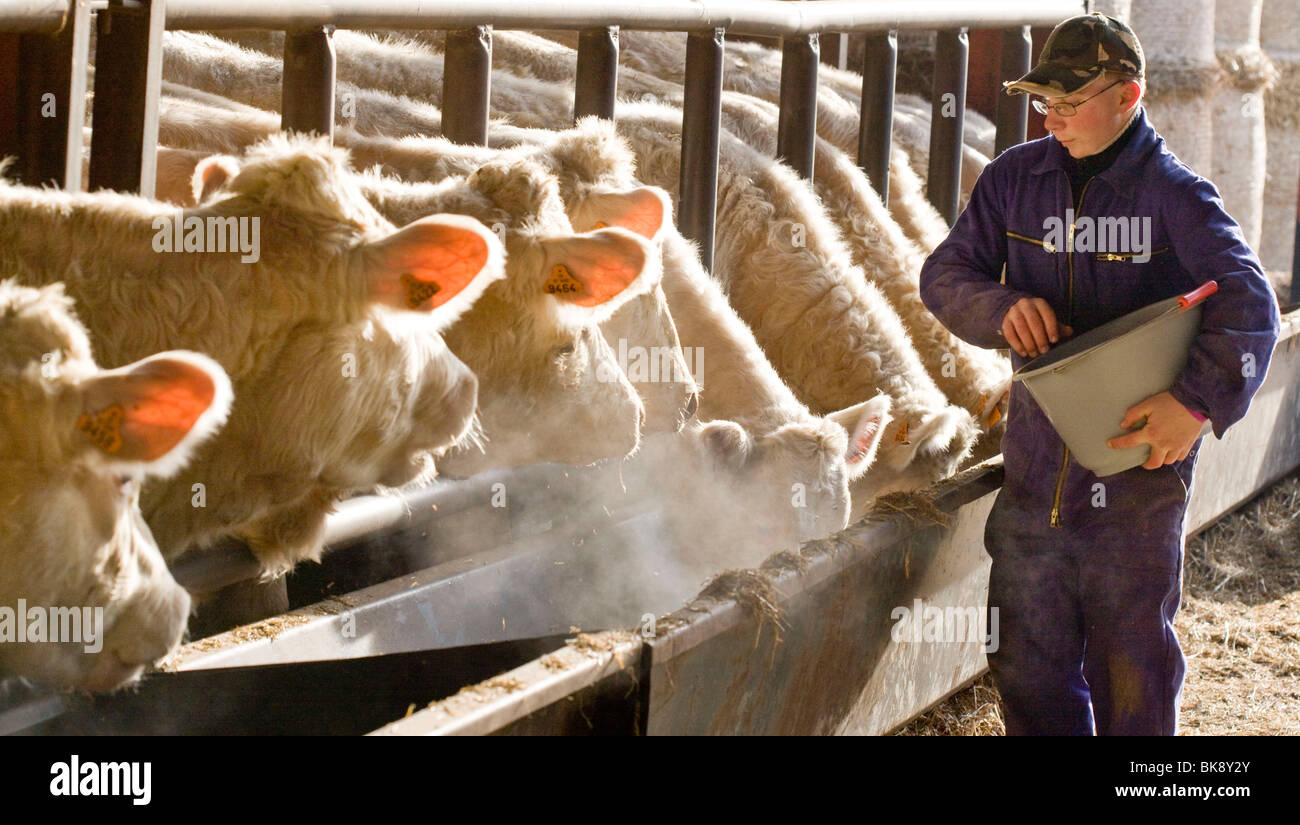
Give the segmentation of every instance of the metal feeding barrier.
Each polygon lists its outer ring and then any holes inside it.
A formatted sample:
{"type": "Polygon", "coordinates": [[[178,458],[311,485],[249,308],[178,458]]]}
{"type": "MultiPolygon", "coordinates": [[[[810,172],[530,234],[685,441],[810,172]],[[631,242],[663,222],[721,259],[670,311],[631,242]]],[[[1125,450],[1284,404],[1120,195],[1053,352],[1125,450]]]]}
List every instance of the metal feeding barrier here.
{"type": "MultiPolygon", "coordinates": [[[[984,605],[988,569],[981,528],[1002,477],[997,458],[937,485],[930,514],[890,517],[884,512],[771,560],[764,571],[721,580],[685,608],[670,612],[692,593],[656,550],[667,541],[662,513],[647,501],[597,512],[556,514],[592,482],[612,484],[613,465],[580,470],[543,465],[346,502],[329,521],[325,562],[294,571],[285,592],[289,612],[190,644],[130,696],[86,700],[19,685],[0,697],[0,732],[303,732],[458,733],[887,732],[975,678],[985,667],[981,645],[908,645],[891,638],[893,607],[984,605]],[[620,611],[583,599],[586,593],[631,586],[620,611]],[[517,493],[505,511],[485,505],[497,482],[517,493]],[[573,637],[570,626],[638,629],[573,637]]],[[[89,187],[152,193],[163,31],[263,28],[285,30],[282,127],[332,135],[335,75],[332,28],[446,29],[444,133],[458,142],[487,143],[492,28],[579,31],[573,115],[614,116],[619,28],[687,32],[678,226],[712,266],[724,52],[727,34],[780,37],[783,55],[777,155],[807,179],[812,177],[818,68],[825,36],[834,61],[845,63],[847,32],[865,39],[858,164],[886,199],[899,30],[936,31],[928,196],[951,225],[957,216],[970,28],[1000,30],[1000,76],[1019,76],[1031,66],[1030,26],[1051,26],[1088,6],[1062,0],[1007,0],[976,9],[956,0],[792,3],[665,0],[640,7],[588,0],[521,5],[503,0],[357,0],[342,2],[223,0],[0,0],[0,74],[14,78],[1,94],[0,153],[16,155],[21,180],[79,188],[90,25],[98,36],[89,187]],[[40,106],[49,93],[57,100],[52,116],[40,106]]],[[[1202,528],[1300,464],[1299,315],[1289,314],[1267,381],[1248,416],[1221,442],[1206,442],[1189,515],[1191,527],[1202,528]]],[[[176,577],[194,590],[211,591],[246,580],[258,570],[246,547],[233,543],[179,561],[176,577]]],[[[997,152],[1025,140],[1028,101],[1001,95],[995,112],[997,152]]]]}
{"type": "MultiPolygon", "coordinates": [[[[350,2],[283,2],[270,5],[250,0],[100,0],[5,0],[0,3],[0,32],[21,32],[8,49],[18,65],[16,123],[0,150],[18,153],[20,178],[29,183],[53,181],[70,188],[79,183],[81,149],[80,114],[67,104],[50,117],[28,102],[53,89],[74,106],[84,88],[91,15],[95,16],[99,70],[95,79],[90,187],[153,194],[162,29],[211,30],[259,28],[285,30],[283,128],[333,135],[335,57],[329,36],[332,28],[447,29],[444,133],[456,142],[486,144],[491,63],[491,28],[579,30],[575,113],[612,117],[617,80],[617,28],[688,32],[678,227],[699,244],[705,265],[711,269],[725,33],[782,37],[783,59],[777,154],[806,178],[812,175],[820,33],[861,32],[866,38],[859,163],[884,198],[888,190],[888,166],[898,29],[937,30],[928,193],[950,225],[957,216],[969,27],[1001,29],[1003,73],[1023,73],[1030,67],[1029,26],[1050,26],[1085,8],[1078,0],[1006,0],[977,12],[958,0],[885,0],[867,5],[840,0],[811,3],[721,0],[665,0],[641,7],[594,0],[530,4],[526,11],[509,0],[485,0],[469,10],[457,0],[354,0],[350,2]],[[944,106],[954,107],[952,117],[939,116],[944,106]]],[[[997,145],[1001,149],[1024,140],[1027,104],[1022,95],[997,107],[997,145]]]]}

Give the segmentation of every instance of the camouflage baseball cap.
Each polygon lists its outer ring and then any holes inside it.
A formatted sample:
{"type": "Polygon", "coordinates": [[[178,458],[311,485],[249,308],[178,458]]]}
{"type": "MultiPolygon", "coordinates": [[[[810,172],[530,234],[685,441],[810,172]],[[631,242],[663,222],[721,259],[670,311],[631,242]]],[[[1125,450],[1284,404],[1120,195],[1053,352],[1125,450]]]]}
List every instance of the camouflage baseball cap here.
{"type": "Polygon", "coordinates": [[[1099,12],[1066,19],[1054,28],[1043,47],[1038,64],[1020,79],[1003,83],[1007,94],[1026,93],[1052,97],[1067,95],[1079,90],[1092,81],[1104,70],[1135,77],[1143,76],[1144,62],[1142,48],[1135,33],[1125,24],[1099,12]]]}

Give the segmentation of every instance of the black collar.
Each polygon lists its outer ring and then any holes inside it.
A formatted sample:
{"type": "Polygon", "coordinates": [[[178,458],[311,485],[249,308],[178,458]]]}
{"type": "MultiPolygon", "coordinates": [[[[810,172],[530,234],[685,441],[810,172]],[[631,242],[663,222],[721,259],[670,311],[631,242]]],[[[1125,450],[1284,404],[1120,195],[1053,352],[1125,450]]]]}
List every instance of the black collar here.
{"type": "Polygon", "coordinates": [[[1066,169],[1072,180],[1086,180],[1108,170],[1126,147],[1137,130],[1139,120],[1136,116],[1121,135],[1105,149],[1093,155],[1080,158],[1066,156],[1066,169]]]}
{"type": "MultiPolygon", "coordinates": [[[[1126,146],[1108,169],[1101,173],[1099,179],[1108,183],[1118,194],[1131,200],[1135,197],[1135,188],[1140,177],[1139,170],[1159,148],[1162,142],[1160,137],[1150,125],[1144,106],[1135,119],[1135,131],[1128,138],[1126,146]]],[[[1050,135],[1038,139],[1043,142],[1046,148],[1039,160],[1031,169],[1032,174],[1048,174],[1058,170],[1068,172],[1067,161],[1071,159],[1066,149],[1050,135]]]]}

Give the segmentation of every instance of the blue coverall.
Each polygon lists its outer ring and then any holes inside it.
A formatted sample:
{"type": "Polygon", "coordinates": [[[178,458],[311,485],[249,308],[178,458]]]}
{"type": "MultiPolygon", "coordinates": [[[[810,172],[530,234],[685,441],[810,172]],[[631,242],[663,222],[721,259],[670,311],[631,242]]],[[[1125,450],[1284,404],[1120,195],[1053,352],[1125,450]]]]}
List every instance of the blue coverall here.
{"type": "MultiPolygon", "coordinates": [[[[1186,292],[1213,278],[1219,290],[1204,302],[1202,327],[1171,393],[1182,405],[1211,419],[1216,437],[1241,418],[1264,378],[1279,331],[1278,304],[1259,262],[1213,187],[1170,153],[1142,110],[1131,138],[1110,167],[1088,181],[1073,204],[1064,147],[1051,136],[1009,148],[986,168],[949,236],[926,260],[919,279],[924,303],[954,334],[979,347],[1007,347],[999,328],[1009,308],[1023,297],[1041,297],[1077,335],[1148,304],[1186,292]],[[1097,251],[1097,218],[1149,218],[1149,261],[1135,262],[1141,255],[1097,251]],[[1068,209],[1074,209],[1074,227],[1063,242],[1044,248],[1051,215],[1070,227],[1068,209]],[[1084,238],[1085,215],[1093,221],[1093,238],[1084,238]]],[[[1172,622],[1180,600],[1185,518],[1199,440],[1185,460],[1150,471],[1139,467],[1100,479],[1073,461],[1055,430],[1021,382],[1013,385],[1002,446],[1006,478],[986,525],[985,546],[992,559],[988,605],[999,609],[1000,645],[989,661],[1002,698],[1007,734],[1174,734],[1185,667],[1172,622]]],[[[1012,353],[1014,368],[1028,360],[1012,353]]]]}

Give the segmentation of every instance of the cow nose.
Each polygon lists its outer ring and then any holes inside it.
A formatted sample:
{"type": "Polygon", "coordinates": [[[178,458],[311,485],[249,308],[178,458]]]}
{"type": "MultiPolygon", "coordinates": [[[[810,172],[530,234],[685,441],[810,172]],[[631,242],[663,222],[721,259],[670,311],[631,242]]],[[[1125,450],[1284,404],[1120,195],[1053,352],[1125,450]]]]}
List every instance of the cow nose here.
{"type": "Polygon", "coordinates": [[[683,422],[688,422],[693,418],[698,408],[699,402],[699,392],[693,392],[688,398],[684,410],[683,422]]]}

